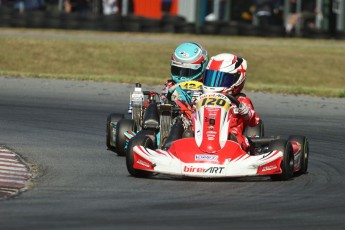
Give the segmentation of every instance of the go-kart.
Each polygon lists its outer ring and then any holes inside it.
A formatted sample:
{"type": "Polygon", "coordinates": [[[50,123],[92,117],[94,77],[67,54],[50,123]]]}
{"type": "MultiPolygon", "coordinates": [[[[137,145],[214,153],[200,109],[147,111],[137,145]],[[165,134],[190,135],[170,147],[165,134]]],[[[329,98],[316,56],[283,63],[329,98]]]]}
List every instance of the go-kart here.
{"type": "MultiPolygon", "coordinates": [[[[188,126],[188,120],[191,118],[187,118],[183,112],[189,109],[182,109],[175,103],[164,103],[160,101],[159,94],[153,91],[143,91],[140,83],[136,83],[134,90],[130,95],[130,101],[128,109],[128,113],[131,114],[131,118],[125,118],[124,114],[111,113],[107,118],[106,137],[106,145],[108,149],[115,152],[120,156],[125,156],[129,140],[138,134],[149,135],[154,136],[155,147],[162,148],[166,142],[170,133],[172,124],[176,122],[174,119],[178,116],[180,121],[184,121],[184,127],[188,126]]],[[[202,83],[194,81],[189,81],[178,84],[185,93],[192,95],[191,98],[201,94],[202,87],[202,83]]],[[[175,93],[170,96],[176,99],[182,95],[175,93]]],[[[179,131],[175,128],[172,132],[180,132],[181,128],[178,127],[179,131]]],[[[185,103],[177,103],[181,106],[185,107],[185,103]]],[[[170,137],[174,139],[178,133],[170,137]]]]}
{"type": "Polygon", "coordinates": [[[282,139],[278,137],[257,137],[253,136],[249,138],[253,151],[245,152],[236,141],[231,140],[228,135],[228,130],[230,119],[229,113],[231,109],[238,111],[239,101],[231,95],[215,94],[204,94],[198,97],[196,105],[194,136],[177,139],[172,143],[168,149],[156,149],[155,141],[152,135],[145,133],[139,134],[132,138],[126,154],[126,163],[128,172],[135,177],[148,177],[158,174],[162,174],[175,176],[209,178],[218,178],[252,176],[270,176],[272,180],[287,180],[298,174],[302,174],[307,173],[309,153],[309,144],[307,138],[299,135],[291,136],[287,139],[282,139]]]}

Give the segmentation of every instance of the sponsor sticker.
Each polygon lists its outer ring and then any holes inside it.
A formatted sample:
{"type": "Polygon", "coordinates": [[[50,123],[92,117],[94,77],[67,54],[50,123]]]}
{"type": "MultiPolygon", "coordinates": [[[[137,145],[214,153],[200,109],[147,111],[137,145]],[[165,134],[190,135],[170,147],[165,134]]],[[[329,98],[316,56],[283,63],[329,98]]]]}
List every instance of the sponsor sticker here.
{"type": "Polygon", "coordinates": [[[226,167],[220,167],[216,166],[204,168],[202,167],[197,167],[185,165],[183,169],[184,172],[189,173],[193,173],[208,174],[212,174],[216,175],[218,174],[222,174],[223,170],[226,167]]]}
{"type": "Polygon", "coordinates": [[[181,51],[180,50],[179,54],[185,57],[189,57],[189,54],[187,52],[181,51]]]}
{"type": "MultiPolygon", "coordinates": [[[[209,140],[215,140],[215,138],[217,133],[211,130],[210,130],[206,132],[207,138],[209,140]]],[[[210,127],[211,126],[207,127],[210,128],[210,127]]],[[[213,127],[212,125],[211,127],[213,127]]]]}
{"type": "Polygon", "coordinates": [[[198,161],[207,161],[214,162],[218,162],[218,156],[216,155],[212,155],[200,154],[196,154],[195,156],[195,160],[198,161]]]}
{"type": "Polygon", "coordinates": [[[138,161],[137,159],[137,164],[143,165],[145,167],[150,168],[150,164],[139,159],[138,161]]]}
{"type": "Polygon", "coordinates": [[[273,170],[277,169],[277,166],[275,165],[271,165],[273,166],[266,166],[262,168],[262,172],[273,170]]]}

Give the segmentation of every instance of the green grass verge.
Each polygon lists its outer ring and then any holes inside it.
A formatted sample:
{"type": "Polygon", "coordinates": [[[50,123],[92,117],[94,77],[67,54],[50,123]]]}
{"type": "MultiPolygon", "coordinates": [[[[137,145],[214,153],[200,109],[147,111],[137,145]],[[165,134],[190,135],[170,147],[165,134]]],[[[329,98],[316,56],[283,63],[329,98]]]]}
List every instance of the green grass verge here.
{"type": "Polygon", "coordinates": [[[138,82],[161,85],[169,78],[170,61],[171,53],[177,45],[184,41],[196,41],[203,45],[208,51],[210,56],[225,52],[233,53],[245,57],[248,62],[248,68],[246,90],[261,91],[277,93],[302,94],[329,97],[345,97],[345,40],[322,40],[242,37],[191,35],[183,34],[110,33],[73,31],[10,29],[1,28],[0,33],[0,74],[6,76],[23,77],[51,78],[77,80],[89,80],[107,82],[126,82],[131,83],[138,82]]]}

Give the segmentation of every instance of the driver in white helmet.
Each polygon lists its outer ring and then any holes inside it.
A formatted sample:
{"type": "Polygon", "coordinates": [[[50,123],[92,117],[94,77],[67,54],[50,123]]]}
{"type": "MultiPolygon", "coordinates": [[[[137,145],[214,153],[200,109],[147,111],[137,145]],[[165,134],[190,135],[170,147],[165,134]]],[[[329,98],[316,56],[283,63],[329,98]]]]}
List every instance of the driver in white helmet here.
{"type": "Polygon", "coordinates": [[[239,56],[227,53],[221,53],[211,58],[208,64],[204,75],[203,84],[203,93],[220,93],[233,95],[240,103],[239,108],[237,109],[232,109],[230,115],[229,119],[231,119],[229,130],[229,139],[232,139],[238,142],[241,146],[243,150],[248,151],[250,150],[250,145],[247,137],[243,135],[244,130],[246,126],[255,126],[259,124],[260,119],[257,113],[255,112],[254,107],[249,97],[241,92],[245,84],[247,68],[247,61],[239,56]]]}

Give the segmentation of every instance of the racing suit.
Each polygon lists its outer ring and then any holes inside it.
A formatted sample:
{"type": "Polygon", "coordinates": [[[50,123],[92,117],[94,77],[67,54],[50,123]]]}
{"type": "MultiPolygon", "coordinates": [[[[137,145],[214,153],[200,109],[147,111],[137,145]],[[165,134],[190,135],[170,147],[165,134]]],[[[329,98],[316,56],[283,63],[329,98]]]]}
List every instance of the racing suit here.
{"type": "Polygon", "coordinates": [[[165,103],[178,100],[182,101],[186,101],[188,104],[192,105],[196,98],[202,94],[202,83],[197,81],[189,81],[181,83],[178,84],[171,80],[168,80],[165,84],[163,89],[161,92],[160,98],[162,103],[165,103]],[[182,88],[180,84],[184,85],[182,86],[182,88]]]}
{"type": "Polygon", "coordinates": [[[249,97],[242,93],[241,93],[236,96],[236,97],[240,103],[241,103],[245,104],[248,108],[248,113],[245,115],[241,115],[238,110],[240,110],[236,107],[232,107],[230,111],[229,118],[231,120],[229,130],[229,139],[232,133],[235,137],[236,137],[237,141],[241,146],[244,151],[248,151],[250,147],[250,144],[246,136],[242,135],[245,129],[245,127],[249,126],[253,127],[259,124],[260,120],[259,115],[255,112],[254,107],[249,97]]]}
{"type": "MultiPolygon", "coordinates": [[[[246,127],[249,126],[253,127],[259,124],[260,120],[259,115],[255,112],[254,107],[249,97],[242,93],[239,93],[236,97],[240,103],[245,104],[248,108],[248,113],[245,115],[240,115],[238,107],[232,107],[230,111],[229,118],[231,121],[229,127],[229,139],[231,139],[232,134],[235,138],[235,140],[239,143],[242,148],[246,152],[250,150],[250,144],[246,136],[242,135],[246,127]]],[[[183,98],[182,100],[187,102],[190,106],[189,108],[193,107],[193,100],[192,96],[185,92],[179,87],[174,88],[175,83],[169,79],[165,85],[164,89],[163,89],[160,97],[162,102],[171,101],[174,96],[170,96],[172,92],[178,95],[179,95],[179,99],[183,98]]],[[[192,108],[191,111],[188,115],[189,120],[193,121],[194,115],[192,108]]],[[[194,125],[190,126],[193,130],[194,125]]]]}
{"type": "Polygon", "coordinates": [[[171,101],[171,98],[172,94],[175,90],[174,86],[177,84],[175,82],[171,80],[167,80],[165,84],[164,83],[164,88],[162,90],[160,95],[160,99],[162,103],[167,103],[171,101]]]}

